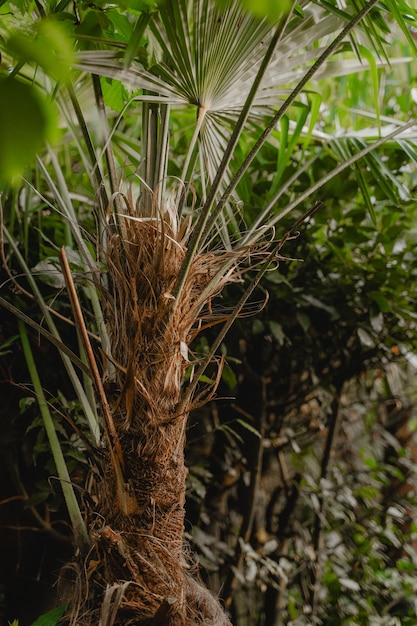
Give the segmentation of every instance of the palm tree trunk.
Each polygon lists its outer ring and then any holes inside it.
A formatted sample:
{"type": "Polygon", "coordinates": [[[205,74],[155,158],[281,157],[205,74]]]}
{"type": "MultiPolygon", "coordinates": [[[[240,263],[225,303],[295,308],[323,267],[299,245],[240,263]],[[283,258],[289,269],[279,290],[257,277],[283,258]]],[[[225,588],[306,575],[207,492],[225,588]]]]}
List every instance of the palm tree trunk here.
{"type": "Polygon", "coordinates": [[[121,477],[114,469],[114,452],[109,445],[104,452],[103,471],[96,485],[97,508],[91,518],[90,532],[94,545],[85,564],[88,585],[95,598],[84,622],[77,618],[77,623],[109,625],[118,624],[181,626],[199,624],[222,626],[231,624],[216,599],[186,572],[183,541],[186,470],[184,459],[185,433],[189,407],[180,409],[182,375],[188,365],[187,346],[191,338],[196,315],[195,303],[209,275],[203,263],[198,262],[172,316],[167,315],[173,299],[172,292],[185,251],[167,223],[159,219],[147,220],[125,219],[121,235],[111,235],[108,250],[108,287],[104,295],[106,321],[110,332],[113,366],[116,372],[107,382],[108,398],[122,454],[121,477]],[[97,593],[104,594],[104,598],[97,609],[97,593]]]}

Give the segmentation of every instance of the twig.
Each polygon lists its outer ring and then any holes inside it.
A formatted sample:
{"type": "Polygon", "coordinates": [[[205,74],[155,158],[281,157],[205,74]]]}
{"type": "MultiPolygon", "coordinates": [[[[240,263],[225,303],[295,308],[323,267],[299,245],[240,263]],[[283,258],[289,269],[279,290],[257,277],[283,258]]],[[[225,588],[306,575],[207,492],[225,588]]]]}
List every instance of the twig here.
{"type": "Polygon", "coordinates": [[[120,510],[127,514],[131,514],[137,512],[138,506],[136,500],[125,479],[125,473],[123,453],[118,435],[113,419],[99,371],[89,338],[79,300],[75,288],[64,246],[60,251],[60,259],[61,265],[77,327],[83,344],[90,370],[92,379],[102,406],[106,435],[108,440],[110,455],[114,470],[118,495],[118,503],[120,510]]]}

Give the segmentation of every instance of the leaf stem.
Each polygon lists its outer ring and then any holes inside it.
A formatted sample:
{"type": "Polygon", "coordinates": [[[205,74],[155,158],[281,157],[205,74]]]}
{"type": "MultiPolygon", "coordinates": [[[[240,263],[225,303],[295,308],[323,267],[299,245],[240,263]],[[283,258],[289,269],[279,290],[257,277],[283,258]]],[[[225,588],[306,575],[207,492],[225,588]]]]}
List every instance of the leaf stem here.
{"type": "Polygon", "coordinates": [[[22,321],[18,319],[18,325],[23,349],[30,376],[32,381],[45,428],[61,486],[73,529],[76,544],[80,549],[84,549],[88,547],[90,543],[86,527],[73,488],[62,450],[42,387],[30,344],[26,329],[22,321]]]}

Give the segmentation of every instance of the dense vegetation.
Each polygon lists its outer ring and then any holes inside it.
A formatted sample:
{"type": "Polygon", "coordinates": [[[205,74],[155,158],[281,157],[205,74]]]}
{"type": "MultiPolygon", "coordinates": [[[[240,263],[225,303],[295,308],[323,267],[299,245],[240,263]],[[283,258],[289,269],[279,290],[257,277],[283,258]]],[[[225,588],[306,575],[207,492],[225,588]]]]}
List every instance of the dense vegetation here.
{"type": "Polygon", "coordinates": [[[49,609],[42,624],[211,624],[258,625],[417,624],[415,377],[416,361],[416,195],[415,60],[414,26],[417,15],[411,2],[289,2],[274,14],[275,3],[186,1],[106,3],[28,2],[2,2],[0,100],[0,162],[2,223],[1,334],[2,409],[1,578],[5,594],[4,623],[15,618],[24,626],[49,609]],[[51,586],[60,578],[59,594],[51,586]]]}

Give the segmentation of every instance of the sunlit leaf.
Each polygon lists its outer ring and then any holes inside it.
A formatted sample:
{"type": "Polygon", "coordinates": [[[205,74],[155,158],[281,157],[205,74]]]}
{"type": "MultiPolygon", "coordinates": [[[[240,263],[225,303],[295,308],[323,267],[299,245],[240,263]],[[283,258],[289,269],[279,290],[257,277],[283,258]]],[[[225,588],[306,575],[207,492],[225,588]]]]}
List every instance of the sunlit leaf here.
{"type": "Polygon", "coordinates": [[[52,105],[31,85],[14,78],[0,78],[0,177],[4,180],[9,180],[22,171],[25,166],[29,165],[46,140],[53,140],[56,135],[56,117],[52,105]]]}
{"type": "Polygon", "coordinates": [[[44,19],[37,23],[37,36],[30,37],[22,33],[18,33],[12,36],[7,42],[7,48],[12,53],[22,62],[29,63],[34,63],[38,65],[48,74],[57,80],[64,81],[68,79],[71,67],[75,60],[75,56],[72,42],[65,29],[60,23],[49,19],[44,19]]]}
{"type": "MultiPolygon", "coordinates": [[[[278,2],[275,0],[240,0],[243,8],[254,15],[260,18],[265,18],[269,21],[274,23],[289,11],[291,6],[290,0],[281,0],[278,2]]],[[[220,7],[226,7],[229,2],[230,5],[230,0],[215,0],[220,7]]]]}
{"type": "Polygon", "coordinates": [[[123,108],[129,98],[128,92],[124,86],[120,81],[116,80],[107,80],[103,79],[101,82],[104,100],[106,105],[115,111],[120,112],[123,108]]]}

